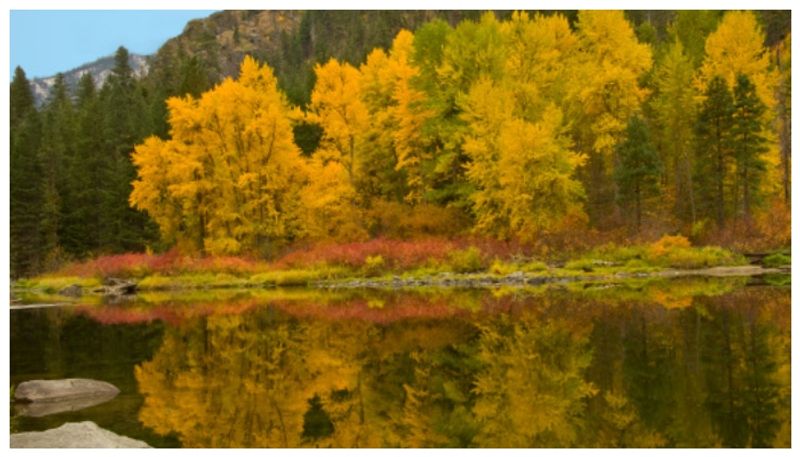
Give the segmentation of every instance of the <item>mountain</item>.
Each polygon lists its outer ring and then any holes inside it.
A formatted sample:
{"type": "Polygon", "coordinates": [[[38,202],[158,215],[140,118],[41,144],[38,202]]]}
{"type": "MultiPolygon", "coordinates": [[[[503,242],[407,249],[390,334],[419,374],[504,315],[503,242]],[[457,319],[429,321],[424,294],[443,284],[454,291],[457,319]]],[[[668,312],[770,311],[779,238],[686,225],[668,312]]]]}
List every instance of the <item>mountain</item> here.
{"type": "MultiPolygon", "coordinates": [[[[101,87],[111,72],[114,65],[114,56],[110,55],[99,59],[93,62],[82,65],[76,68],[63,73],[67,85],[72,91],[76,88],[81,77],[88,72],[91,73],[97,87],[101,87]]],[[[33,78],[30,82],[36,104],[40,106],[46,102],[55,81],[55,75],[50,77],[40,78],[33,78]]],[[[129,63],[136,76],[141,78],[147,74],[149,69],[148,58],[147,56],[130,53],[129,58],[129,63]]]]}
{"type": "MultiPolygon", "coordinates": [[[[181,34],[167,41],[152,58],[151,76],[156,86],[178,88],[181,72],[191,60],[205,72],[205,78],[212,84],[228,76],[236,76],[242,58],[248,54],[268,64],[273,68],[282,88],[292,102],[303,105],[308,101],[314,81],[313,66],[334,57],[359,66],[371,50],[377,47],[388,48],[396,34],[402,29],[414,30],[428,21],[440,19],[454,25],[464,19],[479,19],[482,11],[319,11],[272,11],[221,11],[206,18],[190,21],[181,34]]],[[[495,13],[500,18],[510,15],[509,10],[495,13]]]]}

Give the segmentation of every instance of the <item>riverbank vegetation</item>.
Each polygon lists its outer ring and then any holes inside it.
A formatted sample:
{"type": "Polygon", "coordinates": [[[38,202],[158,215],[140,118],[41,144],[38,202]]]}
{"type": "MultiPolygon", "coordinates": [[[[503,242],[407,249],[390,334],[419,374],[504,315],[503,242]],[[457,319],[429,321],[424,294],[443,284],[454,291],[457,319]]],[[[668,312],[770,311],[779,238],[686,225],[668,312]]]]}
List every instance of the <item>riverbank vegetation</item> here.
{"type": "MultiPolygon", "coordinates": [[[[120,278],[133,281],[141,291],[231,288],[315,287],[395,287],[445,285],[456,286],[517,285],[558,281],[607,281],[657,276],[664,271],[679,271],[748,265],[748,261],[743,256],[719,247],[692,247],[686,238],[666,236],[654,243],[622,246],[607,244],[570,260],[540,259],[523,255],[513,246],[491,242],[469,244],[467,240],[428,240],[423,242],[375,240],[366,242],[320,246],[292,252],[272,262],[234,257],[214,257],[200,258],[180,255],[174,250],[161,254],[131,254],[108,256],[68,265],[53,273],[17,281],[13,287],[21,293],[55,294],[75,284],[87,293],[101,286],[107,278],[120,278]]],[[[770,267],[786,267],[792,260],[784,253],[776,253],[768,257],[770,267]]]]}
{"type": "MultiPolygon", "coordinates": [[[[193,85],[197,65],[185,67],[185,90],[166,95],[133,76],[125,49],[120,49],[109,80],[98,91],[90,77],[82,80],[75,100],[59,77],[45,107],[36,108],[24,72],[18,68],[11,86],[11,267],[14,278],[47,274],[17,284],[56,290],[71,276],[88,284],[106,277],[136,278],[141,289],[299,285],[350,278],[455,273],[558,275],[689,269],[747,263],[737,252],[772,250],[790,245],[789,178],[790,34],[767,43],[762,17],[750,12],[676,12],[661,30],[620,11],[580,11],[575,16],[515,13],[499,18],[491,12],[453,25],[437,19],[394,35],[390,46],[373,48],[361,62],[326,57],[316,64],[307,103],[292,104],[270,65],[245,56],[237,76],[193,85]]],[[[788,259],[772,256],[769,264],[782,264],[788,259]]]]}

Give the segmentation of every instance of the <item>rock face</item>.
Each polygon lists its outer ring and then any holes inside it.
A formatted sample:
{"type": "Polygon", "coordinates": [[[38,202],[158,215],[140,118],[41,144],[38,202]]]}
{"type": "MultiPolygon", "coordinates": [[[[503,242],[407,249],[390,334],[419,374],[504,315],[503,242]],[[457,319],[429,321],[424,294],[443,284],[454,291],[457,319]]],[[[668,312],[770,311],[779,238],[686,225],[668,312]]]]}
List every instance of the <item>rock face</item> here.
{"type": "Polygon", "coordinates": [[[119,393],[119,389],[110,383],[95,380],[75,378],[77,379],[49,380],[36,380],[20,383],[15,390],[15,399],[18,401],[39,403],[40,402],[58,402],[75,401],[90,398],[100,398],[111,399],[119,393]]]}
{"type": "Polygon", "coordinates": [[[27,432],[10,435],[10,448],[151,448],[148,444],[142,441],[119,435],[99,427],[98,425],[90,421],[76,423],[67,423],[57,428],[39,432],[27,432]]]}

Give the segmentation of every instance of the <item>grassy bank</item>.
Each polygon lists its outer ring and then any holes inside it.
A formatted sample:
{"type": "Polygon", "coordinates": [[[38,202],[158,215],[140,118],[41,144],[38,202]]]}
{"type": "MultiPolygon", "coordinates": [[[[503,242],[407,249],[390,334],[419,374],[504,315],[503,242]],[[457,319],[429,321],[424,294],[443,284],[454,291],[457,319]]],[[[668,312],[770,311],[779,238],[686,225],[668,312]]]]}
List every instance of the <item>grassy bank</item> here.
{"type": "MultiPolygon", "coordinates": [[[[682,236],[667,236],[653,243],[623,246],[608,244],[586,252],[569,260],[547,261],[527,256],[521,247],[500,243],[441,240],[402,241],[381,239],[358,243],[318,246],[292,252],[272,262],[235,257],[198,258],[178,255],[175,251],[162,254],[128,254],[100,257],[89,261],[71,264],[53,273],[19,281],[14,284],[15,290],[34,291],[40,294],[55,294],[74,283],[87,292],[98,289],[107,277],[125,278],[136,282],[141,291],[225,288],[302,287],[322,283],[351,282],[365,280],[381,283],[401,279],[428,278],[451,274],[467,278],[498,278],[521,273],[527,277],[606,277],[610,275],[648,274],[670,269],[689,270],[713,267],[747,265],[747,260],[741,255],[719,247],[694,247],[682,236]]],[[[791,260],[785,252],[771,255],[764,260],[765,265],[772,267],[789,264],[791,260]]]]}

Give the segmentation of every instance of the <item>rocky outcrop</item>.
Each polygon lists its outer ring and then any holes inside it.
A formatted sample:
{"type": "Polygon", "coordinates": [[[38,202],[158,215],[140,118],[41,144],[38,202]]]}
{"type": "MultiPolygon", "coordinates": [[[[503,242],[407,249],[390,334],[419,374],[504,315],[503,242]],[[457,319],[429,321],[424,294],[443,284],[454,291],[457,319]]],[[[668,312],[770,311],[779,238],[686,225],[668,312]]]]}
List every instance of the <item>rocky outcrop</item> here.
{"type": "Polygon", "coordinates": [[[33,380],[20,383],[15,390],[15,400],[21,402],[30,402],[37,403],[75,401],[90,398],[104,398],[111,399],[119,393],[119,389],[111,384],[103,381],[75,378],[73,379],[49,380],[33,380]]]}
{"type": "Polygon", "coordinates": [[[29,432],[10,434],[10,448],[151,448],[148,444],[142,441],[123,436],[102,428],[90,421],[76,423],[67,423],[57,428],[39,432],[29,432]]]}

